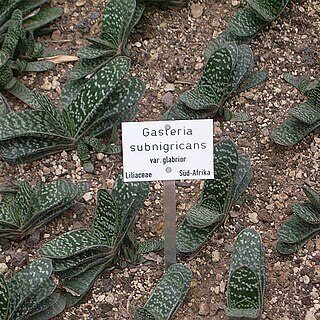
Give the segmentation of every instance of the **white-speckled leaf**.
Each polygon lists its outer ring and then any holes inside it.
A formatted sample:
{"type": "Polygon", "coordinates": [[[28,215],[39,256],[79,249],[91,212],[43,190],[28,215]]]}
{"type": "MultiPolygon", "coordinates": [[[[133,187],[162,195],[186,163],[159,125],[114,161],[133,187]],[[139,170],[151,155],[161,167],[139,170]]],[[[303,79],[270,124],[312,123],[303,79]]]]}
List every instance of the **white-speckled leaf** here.
{"type": "Polygon", "coordinates": [[[41,254],[50,258],[61,259],[67,258],[83,252],[89,250],[102,248],[107,251],[111,248],[103,241],[102,241],[94,231],[90,229],[81,229],[77,230],[74,230],[64,234],[50,241],[39,250],[41,254]]]}
{"type": "Polygon", "coordinates": [[[292,210],[294,214],[306,222],[312,224],[320,224],[320,206],[316,206],[309,202],[305,202],[303,203],[297,203],[292,206],[292,210]]]}
{"type": "Polygon", "coordinates": [[[119,57],[114,59],[96,73],[83,87],[81,91],[73,100],[67,108],[67,111],[71,118],[74,128],[74,132],[70,132],[71,136],[76,137],[80,135],[90,124],[95,118],[101,107],[102,103],[110,93],[114,90],[116,86],[122,79],[128,71],[130,63],[130,59],[123,57],[119,57]]]}
{"type": "Polygon", "coordinates": [[[121,42],[129,26],[136,7],[136,0],[111,0],[105,8],[104,14],[103,16],[102,31],[99,37],[107,41],[112,45],[115,50],[117,50],[118,46],[121,42]]]}
{"type": "Polygon", "coordinates": [[[7,319],[7,315],[9,303],[9,295],[7,285],[3,275],[0,275],[0,319],[3,320],[7,319]]]}
{"type": "Polygon", "coordinates": [[[285,120],[274,129],[272,131],[270,136],[273,141],[281,145],[286,146],[290,146],[295,144],[306,137],[310,133],[317,128],[320,127],[320,120],[310,125],[303,122],[291,116],[285,120]]]}
{"type": "Polygon", "coordinates": [[[14,314],[17,309],[25,300],[28,296],[42,284],[47,281],[51,274],[52,270],[52,264],[50,259],[42,258],[34,261],[13,277],[9,279],[7,283],[10,294],[10,314],[14,314]]]}
{"type": "Polygon", "coordinates": [[[279,239],[284,242],[293,244],[301,241],[306,238],[310,237],[310,236],[315,234],[320,231],[320,225],[318,224],[310,224],[308,223],[296,216],[292,216],[292,217],[286,220],[280,227],[278,231],[279,239]]]}
{"type": "Polygon", "coordinates": [[[170,266],[166,272],[159,281],[156,286],[153,290],[149,298],[144,307],[146,309],[159,320],[169,320],[183,301],[186,295],[190,285],[192,275],[190,269],[185,266],[177,264],[173,264],[175,265],[170,266]]]}
{"type": "Polygon", "coordinates": [[[282,12],[289,1],[290,0],[249,0],[248,2],[249,6],[258,12],[258,14],[262,16],[265,20],[269,22],[273,20],[279,16],[281,12],[282,12]]]}
{"type": "Polygon", "coordinates": [[[309,186],[305,186],[304,185],[303,190],[305,194],[308,198],[311,203],[316,206],[320,206],[320,194],[315,191],[310,187],[309,186]]]}

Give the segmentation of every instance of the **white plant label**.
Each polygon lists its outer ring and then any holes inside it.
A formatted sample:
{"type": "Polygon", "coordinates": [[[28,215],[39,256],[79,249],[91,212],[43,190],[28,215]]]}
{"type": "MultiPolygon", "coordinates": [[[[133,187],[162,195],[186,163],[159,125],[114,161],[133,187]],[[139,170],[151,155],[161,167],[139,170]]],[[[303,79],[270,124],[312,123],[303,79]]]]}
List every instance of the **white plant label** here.
{"type": "Polygon", "coordinates": [[[204,120],[186,120],[164,121],[130,122],[122,123],[123,170],[124,181],[129,182],[140,181],[198,179],[214,179],[213,160],[213,120],[206,119],[204,120]]]}

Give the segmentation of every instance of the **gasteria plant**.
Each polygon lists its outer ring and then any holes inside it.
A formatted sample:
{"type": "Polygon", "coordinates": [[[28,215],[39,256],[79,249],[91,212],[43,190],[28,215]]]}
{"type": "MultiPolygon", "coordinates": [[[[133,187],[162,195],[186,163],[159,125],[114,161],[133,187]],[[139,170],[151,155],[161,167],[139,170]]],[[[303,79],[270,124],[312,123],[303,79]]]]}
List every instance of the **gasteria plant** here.
{"type": "Polygon", "coordinates": [[[66,304],[65,298],[54,292],[56,285],[54,281],[51,277],[52,269],[52,263],[50,259],[41,258],[34,261],[28,266],[8,280],[4,279],[3,275],[0,275],[0,318],[3,320],[45,320],[50,319],[62,312],[66,304]]]}
{"type": "Polygon", "coordinates": [[[290,0],[249,0],[247,5],[234,15],[230,19],[228,27],[209,45],[206,52],[206,56],[208,57],[218,48],[224,43],[227,42],[234,41],[239,44],[248,43],[266,26],[279,16],[290,0]]]}
{"type": "Polygon", "coordinates": [[[289,117],[282,123],[275,128],[271,133],[271,139],[275,142],[281,145],[286,146],[294,145],[304,138],[310,133],[320,128],[320,81],[314,81],[304,78],[294,77],[286,74],[285,79],[303,93],[307,96],[307,100],[301,104],[292,108],[288,111],[289,117]]]}
{"type": "Polygon", "coordinates": [[[135,104],[144,92],[144,86],[140,79],[136,78],[123,79],[129,69],[130,59],[123,57],[117,57],[93,75],[75,97],[71,91],[66,107],[59,109],[54,107],[49,99],[41,95],[36,95],[39,104],[43,110],[27,110],[20,112],[8,112],[2,115],[0,126],[0,156],[10,164],[29,162],[47,155],[61,151],[77,148],[79,158],[87,171],[93,171],[93,166],[90,161],[89,146],[97,151],[110,153],[118,150],[101,142],[98,138],[107,134],[122,121],[132,119],[136,114],[138,110],[135,104]]]}
{"type": "Polygon", "coordinates": [[[49,183],[40,183],[33,189],[28,182],[23,181],[12,187],[0,189],[0,193],[9,193],[10,195],[6,201],[0,202],[0,237],[4,237],[12,240],[19,241],[31,234],[36,230],[70,208],[75,202],[81,198],[84,193],[88,191],[89,187],[88,183],[84,182],[73,183],[68,181],[59,179],[49,183]]]}
{"type": "Polygon", "coordinates": [[[179,264],[174,264],[169,267],[153,290],[148,300],[143,307],[137,308],[135,315],[134,320],[169,320],[178,309],[183,302],[186,296],[190,286],[192,274],[190,269],[186,266],[179,264]]]}
{"type": "MultiPolygon", "coordinates": [[[[0,90],[4,90],[8,91],[24,102],[32,107],[38,108],[37,101],[34,99],[33,92],[17,80],[16,75],[22,72],[27,71],[39,72],[48,70],[54,68],[54,63],[47,61],[33,61],[37,58],[56,55],[58,51],[47,50],[42,43],[35,41],[35,33],[44,31],[44,28],[48,23],[61,16],[63,12],[63,8],[53,8],[49,7],[43,8],[38,7],[46,1],[34,1],[32,2],[24,0],[16,1],[11,0],[1,3],[0,26],[0,90]]],[[[46,33],[50,29],[45,29],[46,33]]]]}
{"type": "Polygon", "coordinates": [[[182,93],[179,100],[163,117],[165,119],[194,119],[212,117],[218,114],[229,121],[233,116],[230,110],[225,107],[225,103],[233,93],[238,93],[248,89],[256,85],[267,78],[267,72],[263,71],[259,71],[253,72],[252,70],[254,63],[252,49],[247,45],[238,45],[234,42],[225,43],[211,54],[204,69],[201,79],[195,89],[189,90],[182,93]]]}
{"type": "Polygon", "coordinates": [[[279,240],[277,244],[277,250],[282,254],[290,254],[296,252],[312,238],[320,233],[320,194],[313,190],[312,188],[305,186],[303,190],[309,201],[301,203],[294,204],[292,208],[294,215],[282,224],[278,232],[279,240]]]}
{"type": "MultiPolygon", "coordinates": [[[[53,269],[55,273],[59,278],[59,282],[66,290],[67,301],[72,305],[78,302],[92,286],[95,280],[104,269],[115,265],[123,260],[129,260],[133,262],[140,262],[140,254],[146,251],[146,247],[140,248],[133,235],[133,226],[138,212],[149,192],[149,186],[147,182],[139,183],[126,183],[119,177],[116,181],[110,195],[106,190],[100,189],[97,196],[97,204],[94,221],[92,227],[71,231],[56,238],[47,243],[40,251],[41,254],[53,260],[53,269]]],[[[154,251],[155,247],[146,246],[154,251]]]]}
{"type": "Polygon", "coordinates": [[[227,287],[227,314],[230,319],[260,319],[263,305],[263,300],[265,285],[265,250],[260,235],[253,229],[248,228],[243,230],[238,236],[235,243],[229,275],[227,287]]]}
{"type": "MultiPolygon", "coordinates": [[[[77,53],[80,59],[71,71],[69,77],[70,81],[75,81],[81,79],[85,81],[84,77],[97,71],[112,59],[117,56],[122,55],[129,55],[130,53],[126,47],[127,42],[133,28],[140,19],[144,10],[144,4],[136,4],[136,0],[111,0],[105,7],[102,24],[102,30],[98,38],[90,38],[86,39],[92,44],[88,46],[81,48],[77,53]]],[[[77,86],[77,82],[75,83],[68,83],[66,87],[68,91],[70,86],[77,86]]]]}
{"type": "Polygon", "coordinates": [[[242,195],[249,183],[252,177],[252,172],[248,155],[238,155],[235,145],[231,140],[226,139],[217,144],[214,151],[215,175],[215,179],[211,180],[206,180],[202,191],[202,195],[200,201],[190,209],[183,220],[178,227],[177,236],[177,248],[181,254],[191,254],[197,251],[211,236],[216,229],[223,223],[232,207],[242,195]]]}

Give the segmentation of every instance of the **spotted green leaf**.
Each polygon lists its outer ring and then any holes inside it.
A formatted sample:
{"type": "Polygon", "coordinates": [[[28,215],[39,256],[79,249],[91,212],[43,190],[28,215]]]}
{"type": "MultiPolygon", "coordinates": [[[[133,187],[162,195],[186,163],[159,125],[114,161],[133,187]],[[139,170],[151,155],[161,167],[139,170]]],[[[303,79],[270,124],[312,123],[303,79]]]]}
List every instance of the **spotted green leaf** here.
{"type": "Polygon", "coordinates": [[[7,314],[9,305],[9,299],[8,288],[5,280],[4,279],[3,275],[0,275],[0,319],[4,319],[3,320],[7,318],[7,314]]]}
{"type": "Polygon", "coordinates": [[[144,306],[144,308],[158,320],[166,320],[170,319],[180,306],[183,302],[188,291],[191,281],[191,272],[189,268],[185,266],[178,264],[172,264],[168,269],[159,281],[144,306]]]}
{"type": "Polygon", "coordinates": [[[229,317],[240,318],[246,317],[249,318],[258,319],[262,310],[265,281],[265,250],[259,234],[254,229],[246,228],[238,236],[235,243],[227,286],[227,304],[228,308],[227,313],[229,317]]]}
{"type": "Polygon", "coordinates": [[[304,185],[303,190],[305,194],[308,198],[311,203],[315,206],[320,206],[320,194],[315,191],[310,187],[309,186],[305,186],[304,185]]]}
{"type": "Polygon", "coordinates": [[[80,93],[75,98],[68,107],[67,111],[71,118],[74,126],[74,131],[69,133],[74,137],[78,136],[95,117],[101,104],[106,98],[106,96],[112,92],[115,87],[128,71],[130,62],[129,59],[123,57],[119,57],[114,59],[103,68],[96,73],[83,87],[80,93]]]}
{"type": "Polygon", "coordinates": [[[100,37],[101,38],[109,43],[111,47],[117,50],[119,45],[124,37],[126,30],[129,26],[136,7],[136,0],[127,0],[123,1],[119,0],[111,0],[105,8],[103,17],[102,30],[100,37]]]}
{"type": "Polygon", "coordinates": [[[306,137],[310,133],[320,126],[320,120],[314,123],[310,124],[305,123],[299,120],[292,116],[290,116],[274,129],[272,131],[270,136],[273,141],[281,145],[286,146],[290,146],[295,144],[306,137]]]}
{"type": "Polygon", "coordinates": [[[269,22],[277,18],[284,9],[287,4],[288,4],[289,0],[249,0],[248,5],[252,8],[268,22],[269,22]]]}
{"type": "Polygon", "coordinates": [[[29,315],[29,320],[48,320],[53,318],[63,311],[66,305],[66,299],[62,296],[59,294],[53,293],[32,309],[32,314],[29,315]]]}
{"type": "Polygon", "coordinates": [[[278,235],[280,240],[287,243],[291,244],[299,242],[308,237],[320,231],[320,225],[318,224],[310,224],[306,222],[300,218],[296,216],[292,216],[292,217],[286,220],[280,227],[278,231],[278,235]]]}
{"type": "Polygon", "coordinates": [[[288,113],[292,116],[304,123],[308,124],[309,125],[320,122],[320,103],[317,105],[313,104],[309,101],[306,101],[306,102],[296,106],[290,109],[288,113]]]}
{"type": "Polygon", "coordinates": [[[267,25],[267,22],[265,21],[253,10],[247,6],[241,10],[231,17],[229,24],[230,31],[238,37],[253,37],[263,28],[267,25]]]}
{"type": "Polygon", "coordinates": [[[62,15],[64,11],[63,8],[59,7],[48,7],[46,8],[42,8],[34,15],[24,20],[23,25],[26,30],[31,31],[38,29],[48,24],[62,15]]]}
{"type": "Polygon", "coordinates": [[[9,292],[10,304],[10,315],[14,314],[18,309],[21,304],[25,301],[34,290],[37,290],[40,285],[46,282],[49,278],[51,274],[52,270],[52,265],[51,260],[45,258],[41,258],[34,261],[13,277],[7,282],[9,292]]]}
{"type": "Polygon", "coordinates": [[[91,229],[78,229],[66,233],[50,241],[44,246],[41,248],[40,253],[45,256],[49,258],[64,259],[75,255],[83,252],[87,250],[98,249],[103,249],[107,251],[111,249],[105,241],[101,240],[99,236],[91,229]]]}
{"type": "Polygon", "coordinates": [[[310,224],[320,224],[320,206],[316,207],[316,206],[309,202],[306,202],[302,203],[298,203],[293,205],[292,208],[293,213],[301,219],[310,224]]]}

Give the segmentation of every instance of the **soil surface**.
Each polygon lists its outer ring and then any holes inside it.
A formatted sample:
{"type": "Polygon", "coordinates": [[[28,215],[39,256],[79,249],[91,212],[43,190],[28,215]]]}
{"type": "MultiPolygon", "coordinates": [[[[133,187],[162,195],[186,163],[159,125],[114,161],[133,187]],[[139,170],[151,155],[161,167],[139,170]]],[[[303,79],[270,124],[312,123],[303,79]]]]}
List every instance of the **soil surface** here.
{"type": "MultiPolygon", "coordinates": [[[[320,235],[312,240],[297,253],[289,256],[281,256],[276,252],[277,231],[282,222],[290,215],[292,204],[306,200],[301,187],[307,184],[320,193],[320,134],[310,135],[294,147],[284,148],[271,142],[269,136],[271,130],[286,117],[287,110],[306,98],[282,79],[285,73],[319,77],[320,45],[320,8],[318,0],[292,0],[281,16],[267,28],[252,42],[257,68],[266,68],[270,74],[266,82],[233,98],[227,103],[231,110],[248,113],[251,118],[248,122],[215,122],[215,143],[223,137],[229,137],[237,144],[239,153],[249,153],[254,175],[246,194],[245,204],[237,211],[232,211],[224,226],[219,228],[201,251],[191,258],[178,257],[179,262],[190,265],[193,273],[192,285],[185,301],[174,317],[175,320],[226,319],[226,285],[233,246],[237,234],[245,227],[253,227],[260,232],[266,249],[266,267],[267,272],[263,319],[309,320],[320,319],[320,235]]],[[[157,120],[170,106],[180,93],[196,84],[205,62],[203,54],[207,46],[227,25],[229,18],[242,6],[239,0],[205,0],[191,2],[187,8],[177,11],[148,8],[130,39],[129,45],[132,51],[132,74],[141,77],[148,88],[139,103],[140,112],[137,120],[157,120]]],[[[116,177],[122,170],[122,155],[109,156],[92,153],[95,169],[93,174],[86,173],[81,166],[75,151],[61,153],[27,164],[12,166],[0,161],[0,183],[5,184],[21,179],[27,180],[35,184],[36,180],[50,181],[59,177],[74,180],[88,180],[92,182],[91,189],[80,203],[41,230],[35,242],[25,241],[11,245],[10,249],[2,251],[1,262],[6,263],[10,273],[16,272],[26,263],[37,257],[37,249],[45,242],[64,232],[91,224],[94,212],[97,188],[105,188],[110,190],[116,177]]],[[[57,318],[70,320],[131,319],[135,308],[144,304],[155,284],[163,272],[163,253],[153,254],[151,263],[120,269],[106,270],[80,305],[68,309],[57,318]]],[[[86,38],[100,34],[104,1],[56,0],[51,3],[65,7],[65,14],[55,24],[58,29],[50,38],[44,38],[48,47],[65,49],[70,55],[87,43],[86,38]]],[[[140,240],[163,236],[162,182],[154,182],[136,225],[140,240]]],[[[37,89],[57,100],[72,64],[61,64],[53,71],[39,75],[28,74],[21,79],[30,87],[37,89]]],[[[177,211],[179,220],[198,199],[201,186],[199,181],[177,182],[177,211]]],[[[17,111],[26,108],[11,96],[6,96],[17,111]]]]}

